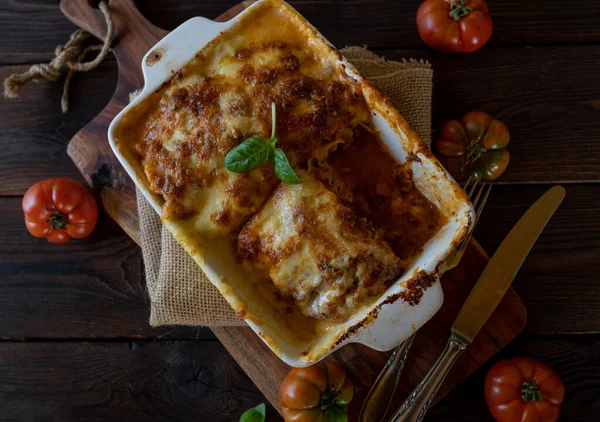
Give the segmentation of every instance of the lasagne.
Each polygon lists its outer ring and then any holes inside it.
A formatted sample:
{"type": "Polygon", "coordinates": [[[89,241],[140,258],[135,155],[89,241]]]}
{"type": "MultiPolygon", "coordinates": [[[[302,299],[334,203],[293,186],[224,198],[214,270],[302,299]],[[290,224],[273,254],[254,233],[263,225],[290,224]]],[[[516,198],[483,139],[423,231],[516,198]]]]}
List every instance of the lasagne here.
{"type": "Polygon", "coordinates": [[[291,185],[280,183],[264,207],[243,226],[238,238],[239,251],[243,257],[258,266],[268,269],[270,278],[282,294],[293,298],[305,316],[334,321],[344,321],[370,297],[377,297],[403,273],[403,261],[396,256],[388,243],[382,239],[367,220],[359,218],[319,181],[302,174],[306,181],[301,184],[291,185]]]}
{"type": "MultiPolygon", "coordinates": [[[[249,274],[248,280],[237,280],[238,296],[264,295],[261,300],[276,311],[305,317],[308,321],[344,322],[360,309],[371,304],[401,276],[414,257],[443,224],[443,215],[413,184],[409,163],[399,164],[381,144],[371,122],[372,116],[363,91],[364,83],[357,81],[339,60],[339,54],[277,0],[265,0],[256,6],[254,13],[243,16],[230,31],[225,31],[157,90],[125,115],[116,130],[117,145],[123,155],[141,164],[136,168],[148,190],[163,204],[161,217],[189,252],[216,246],[235,257],[230,264],[249,274]],[[306,182],[291,186],[279,180],[268,162],[246,173],[231,173],[223,163],[228,152],[252,135],[267,138],[271,132],[271,103],[277,107],[277,146],[284,151],[291,165],[306,182]]],[[[303,321],[310,332],[315,326],[303,321]]]]}

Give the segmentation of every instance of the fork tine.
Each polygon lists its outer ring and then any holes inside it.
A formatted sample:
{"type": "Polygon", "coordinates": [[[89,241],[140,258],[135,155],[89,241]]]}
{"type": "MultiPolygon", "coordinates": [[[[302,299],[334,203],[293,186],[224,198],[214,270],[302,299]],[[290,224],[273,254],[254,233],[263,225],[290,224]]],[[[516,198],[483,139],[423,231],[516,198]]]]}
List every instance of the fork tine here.
{"type": "MultiPolygon", "coordinates": [[[[365,420],[374,413],[372,409],[376,409],[373,403],[385,400],[383,413],[385,414],[387,408],[385,404],[389,405],[389,397],[384,399],[386,391],[389,391],[387,386],[393,386],[392,393],[396,389],[396,385],[384,381],[395,379],[397,383],[404,364],[404,360],[410,349],[412,341],[415,335],[415,333],[395,349],[387,363],[384,369],[380,374],[369,392],[361,410],[359,418],[361,421],[365,420]]],[[[469,189],[468,196],[475,210],[474,220],[469,231],[463,240],[440,267],[440,275],[449,270],[456,267],[460,261],[472,237],[474,229],[486,203],[491,190],[491,185],[483,181],[480,185],[476,195],[472,200],[475,191],[480,180],[470,176],[462,187],[465,192],[469,189]]]]}
{"type": "Polygon", "coordinates": [[[482,194],[486,185],[486,184],[485,180],[479,187],[475,196],[475,198],[471,197],[470,198],[471,201],[474,208],[477,209],[477,206],[482,194]]]}
{"type": "MultiPolygon", "coordinates": [[[[470,187],[468,194],[468,197],[471,198],[473,197],[473,194],[479,182],[479,180],[474,178],[473,183],[470,187]]],[[[471,176],[468,180],[470,181],[471,180],[471,176]]]]}
{"type": "MultiPolygon", "coordinates": [[[[480,216],[481,215],[491,190],[492,185],[487,185],[487,190],[486,188],[485,193],[481,202],[477,206],[476,210],[476,214],[474,223],[474,227],[476,225],[480,216]]],[[[485,182],[482,186],[482,191],[485,184],[485,182]]]]}
{"type": "Polygon", "coordinates": [[[463,185],[463,187],[462,185],[464,191],[466,191],[472,178],[472,176],[469,176],[469,177],[463,185]]]}
{"type": "Polygon", "coordinates": [[[471,176],[464,185],[465,192],[469,189],[468,195],[472,203],[475,213],[470,229],[466,236],[456,249],[445,262],[443,271],[444,272],[456,267],[460,261],[473,235],[474,229],[481,215],[491,190],[492,185],[483,180],[480,185],[478,179],[474,180],[473,184],[469,186],[473,178],[471,176]],[[473,195],[479,183],[479,188],[474,198],[473,195]]]}
{"type": "Polygon", "coordinates": [[[454,268],[462,258],[463,255],[470,241],[473,236],[474,230],[481,215],[486,203],[491,190],[492,185],[488,184],[484,181],[481,185],[477,195],[474,201],[473,206],[475,209],[475,214],[473,223],[467,235],[463,240],[455,252],[453,259],[449,265],[448,269],[454,268]],[[483,195],[481,202],[480,200],[481,196],[484,191],[486,192],[483,195]]]}
{"type": "Polygon", "coordinates": [[[472,178],[471,175],[463,185],[462,187],[465,192],[469,197],[469,192],[470,188],[472,188],[471,182],[474,181],[476,185],[477,181],[477,180],[472,178]]]}
{"type": "Polygon", "coordinates": [[[458,249],[460,256],[462,256],[461,252],[465,249],[471,238],[473,234],[474,229],[481,215],[491,190],[491,185],[484,181],[480,184],[479,183],[479,180],[476,179],[470,190],[469,195],[469,199],[471,200],[475,213],[472,225],[466,238],[462,241],[460,246],[458,249]],[[474,191],[475,193],[475,188],[479,184],[479,187],[476,192],[474,199],[473,197],[474,191]]]}

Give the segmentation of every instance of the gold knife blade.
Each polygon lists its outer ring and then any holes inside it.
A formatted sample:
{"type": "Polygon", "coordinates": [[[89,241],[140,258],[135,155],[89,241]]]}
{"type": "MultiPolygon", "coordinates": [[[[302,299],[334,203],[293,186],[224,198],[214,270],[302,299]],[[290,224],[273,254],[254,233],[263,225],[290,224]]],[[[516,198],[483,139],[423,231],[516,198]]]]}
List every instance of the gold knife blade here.
{"type": "Polygon", "coordinates": [[[475,337],[499,303],[510,286],[526,257],[542,231],[562,201],[565,195],[565,189],[561,186],[555,186],[548,191],[534,203],[516,224],[501,244],[483,272],[461,309],[452,327],[452,332],[460,338],[470,343],[475,337]]]}

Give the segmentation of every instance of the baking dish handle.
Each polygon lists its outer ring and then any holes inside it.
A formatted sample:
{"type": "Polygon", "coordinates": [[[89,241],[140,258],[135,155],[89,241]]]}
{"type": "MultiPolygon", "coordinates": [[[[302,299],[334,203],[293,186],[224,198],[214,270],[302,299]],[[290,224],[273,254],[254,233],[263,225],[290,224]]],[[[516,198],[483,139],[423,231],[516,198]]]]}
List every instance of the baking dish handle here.
{"type": "MultiPolygon", "coordinates": [[[[432,317],[442,305],[444,296],[439,276],[436,272],[432,285],[424,291],[419,303],[413,306],[400,298],[394,302],[385,304],[380,308],[377,318],[371,324],[366,326],[355,335],[348,338],[342,345],[350,343],[360,343],[379,351],[387,351],[393,349],[412,335],[432,317]]],[[[381,299],[385,301],[386,297],[395,296],[393,292],[389,292],[381,299]]]]}
{"type": "Polygon", "coordinates": [[[185,22],[161,40],[145,54],[141,64],[145,82],[144,91],[148,90],[152,91],[158,88],[164,81],[169,79],[194,57],[194,55],[222,32],[235,24],[236,18],[226,22],[217,22],[201,17],[195,17],[185,22]]]}

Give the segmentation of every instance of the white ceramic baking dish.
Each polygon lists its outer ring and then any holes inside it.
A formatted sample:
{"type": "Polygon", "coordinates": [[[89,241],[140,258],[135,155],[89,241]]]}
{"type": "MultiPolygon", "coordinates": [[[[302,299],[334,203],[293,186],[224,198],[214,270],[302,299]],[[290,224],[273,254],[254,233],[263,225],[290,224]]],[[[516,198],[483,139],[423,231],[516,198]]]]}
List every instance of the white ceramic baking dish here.
{"type": "MultiPolygon", "coordinates": [[[[441,166],[418,137],[376,88],[360,76],[353,66],[339,55],[339,60],[346,72],[360,82],[373,115],[373,125],[377,128],[382,141],[397,160],[403,163],[410,157],[415,184],[428,199],[438,206],[447,219],[446,225],[425,245],[422,252],[405,274],[375,303],[354,316],[344,324],[321,338],[314,338],[310,344],[289,343],[267,320],[246,319],[247,323],[283,361],[292,366],[301,367],[313,364],[348,343],[360,343],[381,351],[389,350],[400,343],[423,325],[437,312],[443,301],[443,294],[439,279],[439,266],[467,233],[472,220],[473,210],[465,194],[441,166]],[[411,289],[418,294],[428,285],[417,304],[409,304],[405,299],[411,289]]],[[[277,0],[261,0],[228,22],[220,23],[200,17],[188,20],[155,45],[146,55],[141,63],[145,84],[139,96],[116,116],[110,126],[108,134],[111,147],[125,169],[157,213],[161,214],[161,204],[147,188],[147,180],[119,150],[115,136],[115,129],[125,114],[170,78],[200,50],[222,32],[232,28],[243,14],[249,13],[263,1],[274,2],[296,14],[290,6],[277,0]]],[[[221,257],[207,250],[199,264],[210,279],[234,308],[240,299],[231,293],[230,285],[225,286],[220,282],[226,277],[234,286],[237,278],[243,281],[243,274],[222,274],[228,270],[221,257]]],[[[332,48],[331,44],[298,14],[298,19],[332,48]]]]}

